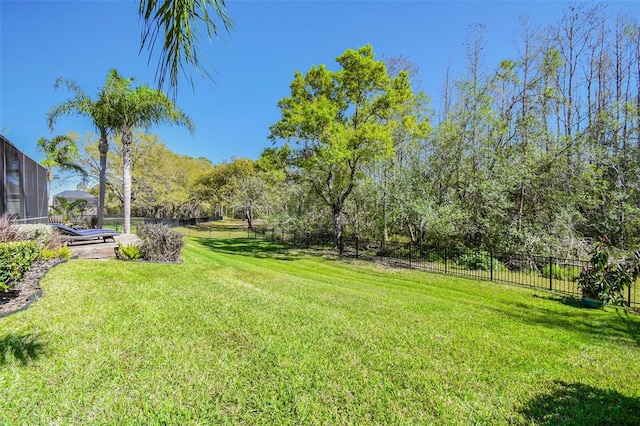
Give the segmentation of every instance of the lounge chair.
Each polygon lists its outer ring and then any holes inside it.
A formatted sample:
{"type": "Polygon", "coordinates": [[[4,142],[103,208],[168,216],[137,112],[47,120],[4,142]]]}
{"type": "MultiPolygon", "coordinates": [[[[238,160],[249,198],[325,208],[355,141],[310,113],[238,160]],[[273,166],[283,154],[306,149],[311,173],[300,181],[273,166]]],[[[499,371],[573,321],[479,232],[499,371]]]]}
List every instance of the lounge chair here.
{"type": "Polygon", "coordinates": [[[109,239],[115,242],[114,237],[120,235],[120,232],[106,229],[89,229],[83,230],[75,229],[61,224],[53,223],[49,223],[53,228],[58,230],[63,242],[70,244],[75,241],[91,241],[93,240],[105,242],[109,239]]]}

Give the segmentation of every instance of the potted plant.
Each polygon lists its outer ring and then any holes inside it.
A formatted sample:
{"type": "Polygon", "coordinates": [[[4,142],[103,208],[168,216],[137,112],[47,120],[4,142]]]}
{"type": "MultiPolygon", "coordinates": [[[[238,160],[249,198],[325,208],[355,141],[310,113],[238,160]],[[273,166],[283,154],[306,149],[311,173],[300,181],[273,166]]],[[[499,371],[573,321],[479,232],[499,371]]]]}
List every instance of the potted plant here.
{"type": "Polygon", "coordinates": [[[604,240],[594,244],[594,248],[588,265],[584,267],[577,279],[578,286],[582,291],[582,301],[584,306],[594,308],[601,307],[607,304],[621,305],[624,300],[624,290],[635,282],[638,277],[639,271],[637,257],[620,260],[613,259],[604,242],[604,240]]]}

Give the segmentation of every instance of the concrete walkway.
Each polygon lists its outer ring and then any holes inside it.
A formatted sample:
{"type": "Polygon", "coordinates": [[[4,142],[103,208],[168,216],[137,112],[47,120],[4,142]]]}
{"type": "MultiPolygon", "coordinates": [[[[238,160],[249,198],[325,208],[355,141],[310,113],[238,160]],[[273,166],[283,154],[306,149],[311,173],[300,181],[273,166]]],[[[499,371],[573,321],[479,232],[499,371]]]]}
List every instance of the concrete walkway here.
{"type": "Polygon", "coordinates": [[[88,241],[77,241],[67,246],[71,249],[73,259],[88,259],[105,260],[115,258],[114,248],[118,247],[118,243],[125,245],[141,242],[137,235],[133,234],[121,234],[115,237],[115,243],[110,240],[107,242],[102,242],[102,240],[88,241]]]}

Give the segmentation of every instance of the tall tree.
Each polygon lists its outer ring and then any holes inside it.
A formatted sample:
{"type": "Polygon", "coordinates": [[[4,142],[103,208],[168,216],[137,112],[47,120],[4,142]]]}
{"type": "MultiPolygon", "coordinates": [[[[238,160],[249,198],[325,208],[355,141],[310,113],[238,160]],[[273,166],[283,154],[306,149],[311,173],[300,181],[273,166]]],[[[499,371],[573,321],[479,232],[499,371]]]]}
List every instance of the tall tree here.
{"type": "Polygon", "coordinates": [[[37,149],[46,156],[40,163],[45,167],[49,193],[49,206],[53,205],[52,183],[54,176],[52,171],[56,168],[66,171],[70,171],[85,174],[83,168],[77,163],[78,155],[78,149],[75,140],[68,135],[59,135],[51,139],[47,139],[42,137],[37,140],[37,149]]]}
{"type": "Polygon", "coordinates": [[[131,202],[131,146],[133,138],[133,130],[138,127],[146,128],[160,124],[174,124],[187,127],[192,134],[194,129],[191,119],[183,112],[162,92],[145,85],[132,87],[134,79],[121,77],[116,69],[112,69],[108,74],[109,85],[105,89],[103,101],[109,113],[107,121],[110,128],[118,129],[121,134],[123,166],[124,232],[129,234],[130,230],[131,202]]]}
{"type": "Polygon", "coordinates": [[[100,136],[99,143],[100,163],[99,191],[97,217],[97,224],[98,228],[102,228],[104,214],[106,183],[107,157],[109,149],[109,136],[112,130],[108,123],[110,114],[110,103],[106,100],[107,92],[107,88],[111,87],[113,83],[109,74],[103,87],[100,91],[97,100],[94,100],[74,82],[67,79],[61,78],[57,79],[54,86],[57,90],[60,86],[65,86],[73,94],[72,98],[58,105],[51,108],[48,112],[48,124],[52,131],[56,121],[62,116],[77,115],[89,117],[98,131],[100,136]]]}
{"type": "Polygon", "coordinates": [[[407,71],[401,71],[395,78],[391,79],[383,61],[376,60],[372,47],[367,45],[356,50],[349,49],[335,59],[342,69],[332,72],[323,65],[311,68],[305,75],[296,71],[291,87],[291,95],[278,102],[283,117],[270,127],[272,141],[281,138],[295,143],[293,164],[309,183],[320,200],[331,212],[335,247],[340,247],[343,224],[342,214],[345,203],[357,184],[366,165],[393,155],[393,134],[398,122],[388,118],[413,96],[409,77],[407,71]]]}

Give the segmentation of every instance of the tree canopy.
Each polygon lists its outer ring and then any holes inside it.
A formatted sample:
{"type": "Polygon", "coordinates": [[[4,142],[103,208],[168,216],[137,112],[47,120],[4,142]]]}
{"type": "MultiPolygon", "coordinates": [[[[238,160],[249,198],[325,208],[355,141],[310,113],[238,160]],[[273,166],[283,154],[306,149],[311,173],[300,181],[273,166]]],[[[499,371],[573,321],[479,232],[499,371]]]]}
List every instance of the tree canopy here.
{"type": "Polygon", "coordinates": [[[278,102],[283,117],[271,127],[271,139],[280,138],[294,143],[290,164],[295,167],[304,181],[309,183],[315,194],[330,211],[333,226],[334,242],[339,247],[342,232],[343,220],[342,216],[345,203],[358,183],[366,166],[391,156],[394,151],[394,132],[402,121],[416,121],[402,106],[411,101],[413,94],[407,71],[402,71],[394,78],[390,77],[384,62],[376,59],[372,47],[368,45],[355,50],[349,49],[335,59],[341,68],[333,72],[323,65],[313,67],[305,74],[296,71],[291,87],[291,94],[278,102]],[[404,112],[400,121],[390,119],[398,112],[404,112]]]}

